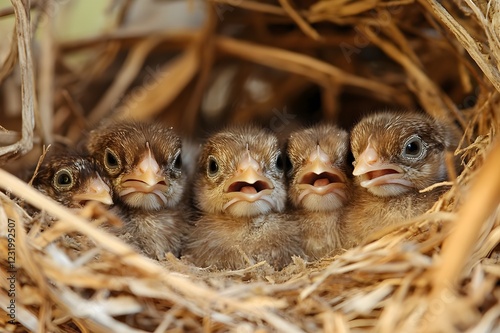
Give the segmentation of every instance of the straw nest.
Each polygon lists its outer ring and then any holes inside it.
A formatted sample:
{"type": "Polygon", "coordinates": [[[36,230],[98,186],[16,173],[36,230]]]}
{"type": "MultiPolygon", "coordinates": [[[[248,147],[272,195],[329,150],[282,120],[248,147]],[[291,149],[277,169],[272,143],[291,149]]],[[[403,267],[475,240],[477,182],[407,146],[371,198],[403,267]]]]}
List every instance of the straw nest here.
{"type": "Polygon", "coordinates": [[[11,0],[12,5],[0,10],[1,20],[15,19],[16,28],[5,43],[0,72],[2,95],[2,126],[12,129],[0,132],[2,164],[11,172],[38,158],[42,144],[56,142],[77,145],[84,131],[105,117],[153,118],[170,123],[193,137],[228,122],[256,121],[269,125],[279,119],[290,119],[285,131],[309,117],[349,124],[362,112],[379,107],[420,108],[433,115],[451,117],[464,129],[464,138],[456,152],[462,159],[465,170],[450,182],[436,185],[451,188],[427,213],[369,243],[310,264],[298,259],[279,273],[263,262],[239,271],[218,272],[200,269],[170,256],[158,263],[140,256],[97,226],[109,217],[101,207],[90,205],[77,214],[56,204],[7,172],[0,169],[1,278],[0,303],[5,312],[0,317],[2,332],[129,332],[230,331],[337,332],[361,331],[412,332],[498,331],[500,323],[499,254],[494,250],[500,239],[500,144],[496,136],[499,127],[500,105],[500,5],[497,1],[445,0],[366,0],[280,1],[224,0],[186,4],[207,14],[202,27],[186,30],[139,29],[128,24],[137,6],[160,5],[164,2],[114,1],[108,10],[114,15],[105,32],[81,39],[58,40],[55,19],[67,2],[33,1],[31,11],[26,7],[29,1],[11,0]],[[263,97],[247,86],[260,82],[270,94],[263,97]],[[23,209],[25,202],[43,211],[29,215],[23,209]],[[15,300],[15,323],[9,318],[11,300],[15,300]],[[70,66],[68,58],[80,56],[80,66],[70,66]],[[208,96],[225,96],[210,104],[208,96]],[[230,82],[218,89],[217,82],[230,82]]]}

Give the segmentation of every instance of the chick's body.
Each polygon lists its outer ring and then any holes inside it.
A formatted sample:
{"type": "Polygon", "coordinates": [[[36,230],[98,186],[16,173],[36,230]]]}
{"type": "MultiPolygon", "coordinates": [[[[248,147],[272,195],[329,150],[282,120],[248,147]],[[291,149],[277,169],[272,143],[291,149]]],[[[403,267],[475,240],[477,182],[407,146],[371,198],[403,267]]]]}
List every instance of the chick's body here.
{"type": "Polygon", "coordinates": [[[102,166],[111,181],[116,205],[112,210],[123,219],[124,225],[120,230],[114,230],[119,236],[151,258],[161,259],[167,251],[179,257],[182,242],[187,230],[187,211],[184,196],[187,178],[182,166],[181,151],[182,145],[181,140],[173,130],[156,123],[128,121],[129,122],[111,122],[91,132],[87,145],[88,150],[102,166]]]}
{"type": "Polygon", "coordinates": [[[219,268],[239,269],[260,261],[265,260],[279,270],[292,261],[292,255],[303,256],[299,240],[299,228],[296,220],[283,213],[286,201],[286,192],[283,165],[283,157],[279,148],[277,138],[269,132],[255,127],[234,127],[213,135],[205,144],[201,153],[195,187],[195,201],[202,215],[190,236],[186,253],[188,258],[200,267],[213,266],[219,268]]]}
{"type": "Polygon", "coordinates": [[[355,159],[353,172],[357,186],[354,195],[354,201],[345,214],[345,225],[347,238],[346,247],[356,245],[371,234],[384,228],[402,223],[427,211],[443,192],[443,187],[426,192],[419,192],[435,183],[444,181],[448,178],[445,160],[446,151],[453,150],[458,142],[458,131],[453,124],[433,118],[427,115],[414,112],[382,112],[363,118],[353,129],[351,135],[351,149],[355,159]]]}
{"type": "Polygon", "coordinates": [[[351,180],[348,176],[351,172],[351,168],[348,163],[349,149],[349,140],[348,133],[332,125],[319,125],[292,133],[288,141],[287,153],[291,163],[291,169],[289,173],[289,185],[288,194],[295,213],[300,221],[302,243],[306,255],[312,259],[318,259],[331,253],[341,247],[341,218],[343,209],[349,198],[351,187],[351,180]]]}
{"type": "Polygon", "coordinates": [[[75,152],[67,150],[59,150],[55,152],[50,151],[48,156],[43,160],[33,180],[33,186],[41,192],[69,208],[79,208],[85,205],[89,201],[95,201],[100,202],[105,205],[109,205],[113,204],[111,190],[107,178],[103,176],[103,171],[99,166],[91,157],[79,154],[75,152]]]}

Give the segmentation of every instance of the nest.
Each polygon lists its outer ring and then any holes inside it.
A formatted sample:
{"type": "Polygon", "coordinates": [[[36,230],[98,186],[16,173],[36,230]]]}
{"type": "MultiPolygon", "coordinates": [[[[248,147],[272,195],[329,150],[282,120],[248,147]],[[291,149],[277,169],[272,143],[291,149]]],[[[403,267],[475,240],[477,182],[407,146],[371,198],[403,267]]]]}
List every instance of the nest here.
{"type": "Polygon", "coordinates": [[[500,143],[498,139],[500,100],[500,4],[495,1],[445,0],[366,0],[280,1],[222,0],[182,3],[206,19],[191,29],[169,29],[155,24],[156,6],[167,6],[165,1],[113,1],[106,10],[110,15],[105,30],[86,37],[59,38],[64,27],[56,19],[84,2],[32,1],[13,0],[0,11],[0,20],[13,22],[0,62],[2,116],[1,149],[0,192],[1,306],[0,326],[7,332],[134,332],[225,331],[342,332],[359,331],[410,332],[494,331],[500,326],[499,254],[495,250],[500,238],[500,143]],[[366,244],[315,262],[305,262],[298,258],[282,271],[274,271],[265,261],[238,271],[203,270],[170,256],[158,263],[141,256],[121,241],[98,228],[109,215],[99,206],[89,205],[77,214],[51,201],[11,174],[37,159],[44,144],[56,142],[75,146],[82,140],[82,133],[108,117],[153,118],[177,127],[181,133],[196,138],[227,123],[259,122],[284,135],[300,124],[328,119],[348,128],[361,114],[380,108],[419,108],[430,114],[454,119],[465,131],[456,155],[461,156],[465,170],[448,182],[434,186],[451,186],[430,211],[366,244]],[[32,214],[23,209],[26,203],[42,211],[32,214]],[[153,7],[146,15],[139,9],[153,7]]]}

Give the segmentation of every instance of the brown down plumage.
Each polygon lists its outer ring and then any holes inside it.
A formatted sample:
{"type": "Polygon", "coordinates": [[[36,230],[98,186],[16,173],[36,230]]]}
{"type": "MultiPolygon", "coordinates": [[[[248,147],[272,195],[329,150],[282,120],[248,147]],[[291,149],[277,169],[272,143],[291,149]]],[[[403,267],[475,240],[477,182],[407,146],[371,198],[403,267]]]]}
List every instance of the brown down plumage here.
{"type": "Polygon", "coordinates": [[[168,251],[179,257],[182,244],[188,227],[185,190],[188,179],[186,172],[183,167],[181,154],[182,144],[181,140],[174,130],[157,123],[127,121],[107,123],[89,133],[87,147],[89,151],[103,167],[112,185],[116,205],[112,210],[123,220],[124,225],[120,230],[111,230],[146,255],[155,259],[162,259],[168,251]]]}
{"type": "Polygon", "coordinates": [[[289,181],[288,195],[292,206],[293,212],[299,218],[304,251],[310,259],[318,259],[330,254],[341,247],[341,218],[343,209],[349,200],[352,189],[352,168],[349,163],[349,136],[347,132],[333,125],[322,124],[294,132],[289,137],[287,147],[287,154],[292,168],[288,171],[289,181]]]}
{"type": "Polygon", "coordinates": [[[203,267],[211,266],[215,268],[240,269],[264,260],[277,269],[281,269],[292,261],[292,256],[304,256],[300,243],[299,235],[300,231],[297,220],[284,213],[287,193],[286,194],[283,156],[275,135],[266,130],[251,126],[229,128],[218,133],[209,138],[203,147],[199,161],[195,185],[195,199],[201,215],[190,237],[186,251],[186,257],[197,265],[203,267]]]}
{"type": "Polygon", "coordinates": [[[402,223],[427,211],[446,188],[441,186],[426,192],[419,192],[436,183],[444,181],[448,178],[445,156],[447,151],[453,151],[458,143],[458,130],[453,123],[433,118],[426,114],[415,112],[381,112],[363,118],[351,131],[351,149],[355,159],[353,172],[356,186],[353,197],[344,217],[344,232],[347,239],[345,246],[349,247],[359,244],[372,234],[388,227],[402,223]]]}

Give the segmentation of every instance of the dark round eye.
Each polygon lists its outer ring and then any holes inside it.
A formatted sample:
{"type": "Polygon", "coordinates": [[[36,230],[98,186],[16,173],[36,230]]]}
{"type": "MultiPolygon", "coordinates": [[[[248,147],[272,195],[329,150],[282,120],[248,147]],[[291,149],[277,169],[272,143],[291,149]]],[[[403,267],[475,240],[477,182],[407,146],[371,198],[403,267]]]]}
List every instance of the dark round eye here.
{"type": "Polygon", "coordinates": [[[402,155],[403,157],[411,159],[419,159],[423,157],[425,155],[426,151],[426,145],[424,141],[418,136],[414,136],[410,137],[405,143],[403,148],[402,155]]]}
{"type": "Polygon", "coordinates": [[[289,173],[293,170],[293,164],[289,156],[287,154],[285,157],[285,170],[288,174],[289,173]]]}
{"type": "Polygon", "coordinates": [[[176,156],[175,156],[173,164],[173,168],[179,170],[181,169],[182,165],[182,159],[180,150],[176,156]]]}
{"type": "Polygon", "coordinates": [[[209,156],[208,161],[207,171],[210,176],[214,176],[218,173],[219,169],[219,166],[217,161],[214,156],[209,156]]]}
{"type": "Polygon", "coordinates": [[[279,171],[283,171],[285,167],[284,162],[285,164],[282,153],[280,152],[276,158],[276,167],[279,171]]]}
{"type": "Polygon", "coordinates": [[[62,189],[66,189],[70,188],[73,184],[73,178],[71,172],[70,172],[66,169],[61,169],[55,174],[54,179],[54,185],[58,188],[62,189]]]}
{"type": "Polygon", "coordinates": [[[111,170],[119,168],[119,161],[117,156],[111,149],[107,148],[106,148],[105,152],[104,161],[106,168],[111,169],[111,170]]]}

